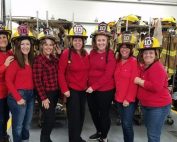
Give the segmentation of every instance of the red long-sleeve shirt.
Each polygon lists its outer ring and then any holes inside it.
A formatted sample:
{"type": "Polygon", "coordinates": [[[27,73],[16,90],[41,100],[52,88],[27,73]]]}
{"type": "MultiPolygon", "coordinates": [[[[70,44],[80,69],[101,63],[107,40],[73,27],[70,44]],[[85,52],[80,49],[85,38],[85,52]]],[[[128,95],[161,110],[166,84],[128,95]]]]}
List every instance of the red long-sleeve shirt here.
{"type": "Polygon", "coordinates": [[[108,58],[106,63],[106,52],[102,53],[98,53],[97,51],[93,50],[92,50],[89,56],[90,63],[89,78],[89,83],[88,81],[89,86],[91,86],[93,90],[100,91],[107,91],[115,88],[114,77],[114,73],[116,65],[116,62],[113,51],[110,50],[108,54],[108,58]]]}
{"type": "Polygon", "coordinates": [[[168,89],[168,77],[166,72],[162,64],[158,61],[154,62],[149,68],[145,69],[145,68],[140,69],[141,78],[144,80],[145,80],[144,85],[144,87],[139,87],[138,90],[138,99],[139,99],[142,106],[155,107],[162,107],[167,105],[171,103],[172,99],[168,89]]]}
{"type": "Polygon", "coordinates": [[[139,73],[136,58],[132,57],[130,57],[123,65],[121,60],[117,62],[116,70],[115,71],[114,75],[116,87],[116,92],[115,99],[116,101],[121,103],[125,100],[127,100],[129,102],[135,102],[135,100],[137,93],[138,85],[134,84],[134,81],[135,77],[139,76],[139,73]]]}
{"type": "Polygon", "coordinates": [[[11,51],[5,52],[1,52],[0,50],[0,99],[2,99],[6,97],[7,97],[8,91],[5,81],[5,73],[7,68],[4,64],[4,63],[7,58],[8,57],[13,55],[11,51]]]}
{"type": "Polygon", "coordinates": [[[16,101],[18,101],[22,98],[20,94],[19,94],[17,90],[22,89],[29,90],[33,90],[33,84],[32,73],[32,69],[30,65],[25,65],[25,68],[21,68],[17,62],[16,60],[12,62],[7,69],[5,76],[6,84],[8,88],[8,90],[12,95],[16,101]]]}
{"type": "Polygon", "coordinates": [[[59,83],[62,93],[64,93],[68,91],[70,87],[71,88],[80,91],[87,89],[88,74],[89,68],[89,63],[88,54],[87,54],[84,56],[82,56],[73,51],[71,53],[71,62],[69,65],[68,61],[68,57],[69,51],[67,48],[66,50],[64,50],[60,58],[59,64],[58,67],[58,77],[59,83]]]}

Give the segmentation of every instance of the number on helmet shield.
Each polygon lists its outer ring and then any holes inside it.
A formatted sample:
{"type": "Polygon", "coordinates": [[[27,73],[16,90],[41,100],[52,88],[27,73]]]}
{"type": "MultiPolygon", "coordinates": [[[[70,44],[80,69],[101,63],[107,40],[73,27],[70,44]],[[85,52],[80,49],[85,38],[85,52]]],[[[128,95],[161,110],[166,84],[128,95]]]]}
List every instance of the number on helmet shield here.
{"type": "Polygon", "coordinates": [[[131,36],[130,34],[124,34],[123,39],[124,44],[125,43],[130,42],[131,36]]]}
{"type": "Polygon", "coordinates": [[[81,25],[78,25],[74,26],[74,33],[77,34],[82,34],[83,32],[83,27],[81,25]]]}
{"type": "Polygon", "coordinates": [[[18,32],[21,36],[25,36],[28,35],[28,29],[27,25],[20,25],[18,28],[18,32]]]}
{"type": "Polygon", "coordinates": [[[152,46],[152,39],[150,37],[146,37],[148,38],[145,38],[144,42],[144,46],[147,47],[147,48],[152,46]]]}
{"type": "Polygon", "coordinates": [[[98,30],[101,31],[106,31],[106,25],[100,25],[98,30]]]}

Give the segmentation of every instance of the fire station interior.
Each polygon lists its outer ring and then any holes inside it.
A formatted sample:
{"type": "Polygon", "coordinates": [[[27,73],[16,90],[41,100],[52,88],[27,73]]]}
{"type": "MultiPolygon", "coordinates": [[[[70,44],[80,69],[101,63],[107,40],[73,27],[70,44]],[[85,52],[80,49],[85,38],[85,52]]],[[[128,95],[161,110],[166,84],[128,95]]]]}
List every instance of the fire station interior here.
{"type": "MultiPolygon", "coordinates": [[[[112,44],[112,49],[116,51],[116,40],[119,33],[127,29],[127,22],[128,24],[128,29],[139,37],[143,37],[144,33],[157,34],[161,33],[163,35],[161,39],[161,45],[163,48],[162,54],[160,59],[167,71],[169,78],[169,88],[172,99],[171,111],[166,120],[161,136],[161,142],[177,142],[177,66],[177,19],[177,0],[103,0],[36,0],[1,0],[1,19],[5,22],[12,31],[20,24],[25,23],[36,33],[40,31],[35,29],[39,29],[46,25],[53,29],[56,33],[58,43],[63,50],[68,44],[67,33],[74,23],[82,24],[86,28],[88,37],[85,48],[90,52],[92,42],[90,36],[98,23],[103,21],[109,23],[113,37],[111,40],[112,44]],[[123,21],[124,17],[131,15],[138,17],[138,21],[130,18],[130,21],[123,21]],[[172,18],[172,23],[168,24],[161,22],[164,17],[172,18]]],[[[52,132],[51,137],[53,142],[68,142],[68,130],[65,100],[61,93],[56,109],[56,122],[54,130],[52,132]]],[[[110,112],[111,120],[111,127],[108,136],[109,142],[123,142],[123,135],[120,118],[113,100],[110,112]]],[[[140,106],[138,106],[134,115],[134,142],[147,142],[147,132],[143,122],[143,118],[140,106]]],[[[38,142],[40,138],[41,118],[41,114],[37,100],[35,102],[33,118],[30,130],[30,142],[38,142]]],[[[84,124],[82,132],[82,137],[89,142],[88,138],[95,132],[95,130],[86,102],[86,111],[84,124]]],[[[9,120],[8,127],[8,134],[12,137],[11,119],[9,120]]],[[[135,50],[133,55],[137,56],[137,51],[135,50]]],[[[34,52],[38,52],[37,48],[34,52]]]]}

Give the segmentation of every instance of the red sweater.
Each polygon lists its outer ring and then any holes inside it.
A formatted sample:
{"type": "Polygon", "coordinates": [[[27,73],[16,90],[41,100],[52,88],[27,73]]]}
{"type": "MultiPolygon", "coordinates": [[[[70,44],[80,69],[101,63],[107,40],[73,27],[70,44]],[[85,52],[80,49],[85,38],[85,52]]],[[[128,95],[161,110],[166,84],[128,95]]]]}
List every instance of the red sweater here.
{"type": "Polygon", "coordinates": [[[4,63],[7,58],[7,57],[12,56],[12,52],[11,51],[5,52],[1,52],[0,50],[0,99],[2,99],[6,97],[7,97],[8,92],[7,87],[5,81],[5,72],[7,68],[4,64],[4,63]]]}
{"type": "Polygon", "coordinates": [[[19,89],[32,90],[33,88],[32,70],[32,69],[30,65],[25,65],[25,68],[21,68],[18,64],[17,61],[13,61],[9,66],[6,72],[5,81],[6,79],[6,84],[10,93],[11,93],[15,100],[18,101],[22,98],[20,94],[19,94],[17,90],[19,89]]]}
{"type": "Polygon", "coordinates": [[[114,77],[114,73],[116,65],[116,62],[113,51],[110,50],[108,54],[108,59],[106,64],[106,52],[102,53],[98,53],[97,51],[93,50],[92,50],[89,56],[90,63],[89,78],[89,83],[88,81],[89,86],[91,86],[93,90],[98,91],[107,91],[115,88],[114,77]]]}
{"type": "Polygon", "coordinates": [[[116,70],[114,74],[115,81],[116,85],[116,92],[115,99],[116,101],[121,103],[125,100],[127,100],[129,102],[135,102],[135,100],[137,93],[138,85],[134,84],[134,81],[135,77],[139,76],[137,62],[135,58],[134,57],[130,57],[123,65],[122,62],[122,61],[117,62],[116,70]]]}
{"type": "Polygon", "coordinates": [[[166,72],[162,64],[158,61],[154,62],[149,68],[145,69],[145,68],[140,69],[141,73],[141,77],[144,81],[145,79],[144,86],[145,87],[139,87],[138,92],[138,99],[139,99],[142,106],[153,107],[162,107],[167,105],[171,103],[172,101],[172,99],[168,89],[168,77],[166,72]]]}
{"type": "Polygon", "coordinates": [[[59,62],[58,71],[59,69],[58,75],[59,85],[61,89],[62,93],[64,93],[68,91],[70,87],[71,88],[80,91],[84,91],[86,88],[87,90],[88,73],[89,69],[89,62],[88,55],[84,56],[81,56],[75,52],[72,51],[71,54],[71,62],[69,65],[68,61],[68,57],[69,51],[67,48],[66,50],[64,50],[60,58],[59,62]]]}

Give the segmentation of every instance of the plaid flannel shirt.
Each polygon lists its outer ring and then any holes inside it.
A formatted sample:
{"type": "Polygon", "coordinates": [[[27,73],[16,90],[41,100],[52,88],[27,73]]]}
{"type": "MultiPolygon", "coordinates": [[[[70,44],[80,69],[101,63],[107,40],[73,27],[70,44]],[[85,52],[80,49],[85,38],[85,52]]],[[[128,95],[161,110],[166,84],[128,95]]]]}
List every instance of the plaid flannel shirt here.
{"type": "Polygon", "coordinates": [[[46,95],[48,91],[54,91],[58,89],[58,59],[56,58],[52,55],[50,56],[50,60],[43,55],[41,54],[36,57],[36,58],[33,65],[33,77],[35,88],[36,88],[41,99],[42,100],[46,99],[47,97],[46,95]]]}

